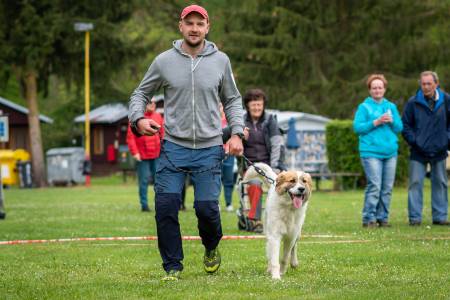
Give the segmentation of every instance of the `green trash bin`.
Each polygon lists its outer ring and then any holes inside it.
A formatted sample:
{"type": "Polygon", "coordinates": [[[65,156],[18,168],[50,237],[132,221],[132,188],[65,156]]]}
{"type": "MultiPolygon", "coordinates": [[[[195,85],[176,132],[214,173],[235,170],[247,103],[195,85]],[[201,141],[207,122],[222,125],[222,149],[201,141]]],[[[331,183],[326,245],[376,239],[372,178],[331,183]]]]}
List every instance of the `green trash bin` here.
{"type": "Polygon", "coordinates": [[[135,160],[129,151],[128,145],[119,145],[119,166],[123,173],[123,181],[126,182],[127,172],[135,172],[136,165],[136,161],[135,160]]]}

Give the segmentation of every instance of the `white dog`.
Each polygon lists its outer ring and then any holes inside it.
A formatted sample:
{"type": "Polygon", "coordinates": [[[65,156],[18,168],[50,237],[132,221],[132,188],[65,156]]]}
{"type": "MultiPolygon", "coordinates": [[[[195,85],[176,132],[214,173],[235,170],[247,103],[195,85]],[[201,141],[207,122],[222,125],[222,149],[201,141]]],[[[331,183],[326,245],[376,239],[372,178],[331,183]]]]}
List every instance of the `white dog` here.
{"type": "Polygon", "coordinates": [[[244,182],[258,178],[262,180],[266,184],[270,185],[266,203],[264,229],[266,236],[266,251],[268,262],[268,267],[267,271],[271,274],[272,279],[281,279],[281,275],[285,273],[289,262],[292,268],[298,267],[297,250],[297,242],[300,237],[312,188],[312,181],[310,175],[301,171],[284,171],[277,175],[269,166],[263,163],[255,163],[255,166],[263,170],[266,176],[273,180],[275,184],[272,184],[265,178],[258,173],[253,166],[248,169],[243,179],[244,182]],[[283,253],[280,261],[280,255],[281,241],[283,241],[283,253]]]}

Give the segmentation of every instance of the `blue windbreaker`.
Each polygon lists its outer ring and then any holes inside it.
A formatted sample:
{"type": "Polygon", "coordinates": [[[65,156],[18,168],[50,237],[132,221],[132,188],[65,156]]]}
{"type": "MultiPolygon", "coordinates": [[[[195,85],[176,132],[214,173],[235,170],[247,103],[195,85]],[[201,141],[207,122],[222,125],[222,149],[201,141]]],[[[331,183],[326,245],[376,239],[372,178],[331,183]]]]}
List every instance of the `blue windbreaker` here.
{"type": "Polygon", "coordinates": [[[424,97],[422,90],[418,90],[415,96],[410,98],[406,105],[402,116],[402,120],[404,124],[404,128],[402,134],[404,138],[410,146],[410,159],[422,162],[433,162],[442,160],[447,157],[448,142],[450,135],[450,124],[447,120],[450,116],[448,104],[446,113],[445,109],[446,107],[444,101],[450,102],[450,96],[439,89],[435,90],[439,94],[439,98],[435,105],[433,110],[430,109],[424,97]]]}

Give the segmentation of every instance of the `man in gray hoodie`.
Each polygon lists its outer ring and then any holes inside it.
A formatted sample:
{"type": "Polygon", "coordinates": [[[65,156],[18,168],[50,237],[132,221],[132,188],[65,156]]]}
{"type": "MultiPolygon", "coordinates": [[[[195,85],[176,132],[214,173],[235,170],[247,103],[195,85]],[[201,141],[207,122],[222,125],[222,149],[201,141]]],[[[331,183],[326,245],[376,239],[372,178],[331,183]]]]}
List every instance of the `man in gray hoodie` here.
{"type": "Polygon", "coordinates": [[[223,105],[226,117],[232,133],[229,143],[229,155],[241,155],[243,151],[242,141],[244,125],[243,121],[242,100],[234,80],[229,59],[224,53],[218,50],[215,44],[204,39],[210,26],[207,10],[197,5],[191,5],[182,10],[178,27],[184,38],[173,43],[173,48],[162,53],[155,58],[141,83],[131,96],[129,107],[129,119],[134,134],[156,135],[159,131],[159,125],[153,120],[144,118],[145,107],[151,97],[161,88],[164,92],[164,128],[165,132],[161,155],[156,167],[155,206],[159,250],[163,261],[163,267],[167,274],[162,280],[178,280],[182,269],[183,252],[178,213],[185,176],[189,173],[193,182],[195,195],[194,206],[198,220],[198,230],[206,251],[203,260],[204,268],[207,273],[215,273],[220,266],[221,258],[218,248],[222,233],[218,202],[221,186],[221,163],[224,156],[219,102],[223,105]]]}

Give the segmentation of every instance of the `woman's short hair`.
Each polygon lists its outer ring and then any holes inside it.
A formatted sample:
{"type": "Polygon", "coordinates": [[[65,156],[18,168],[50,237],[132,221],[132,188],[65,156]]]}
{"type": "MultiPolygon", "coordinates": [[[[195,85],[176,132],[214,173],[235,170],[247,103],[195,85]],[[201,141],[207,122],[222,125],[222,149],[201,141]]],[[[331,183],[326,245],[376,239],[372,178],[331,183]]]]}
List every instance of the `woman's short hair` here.
{"type": "Polygon", "coordinates": [[[388,83],[386,79],[383,74],[370,74],[366,82],[366,84],[369,90],[371,87],[371,83],[375,80],[381,80],[383,83],[385,88],[387,87],[387,83],[388,83]]]}
{"type": "Polygon", "coordinates": [[[263,100],[265,105],[267,101],[267,97],[265,93],[262,89],[254,88],[256,89],[249,89],[245,94],[243,98],[244,104],[247,109],[247,107],[249,102],[257,100],[263,100]]]}

